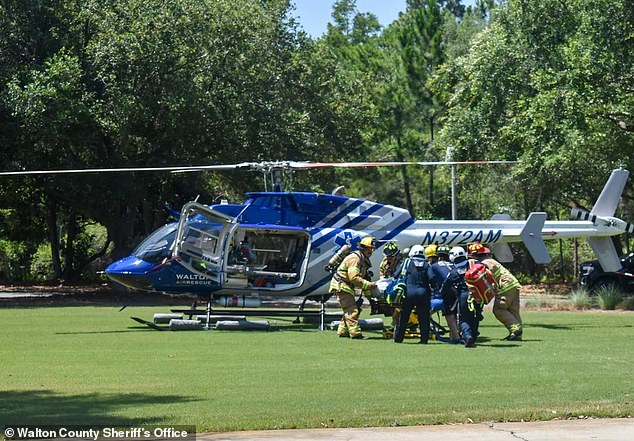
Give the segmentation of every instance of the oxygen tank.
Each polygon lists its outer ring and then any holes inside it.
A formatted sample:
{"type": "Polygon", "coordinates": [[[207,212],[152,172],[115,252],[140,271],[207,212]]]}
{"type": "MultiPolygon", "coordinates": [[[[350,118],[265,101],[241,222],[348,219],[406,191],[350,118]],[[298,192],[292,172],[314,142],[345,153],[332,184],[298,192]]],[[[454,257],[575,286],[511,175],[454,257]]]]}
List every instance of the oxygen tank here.
{"type": "Polygon", "coordinates": [[[350,253],[352,249],[350,245],[346,244],[339,249],[332,257],[329,261],[327,267],[326,265],[326,270],[330,272],[335,272],[345,257],[350,253]]]}
{"type": "Polygon", "coordinates": [[[261,300],[256,297],[250,297],[236,296],[230,297],[221,297],[218,299],[218,303],[220,306],[231,307],[239,307],[243,308],[256,307],[261,307],[261,300]]]}

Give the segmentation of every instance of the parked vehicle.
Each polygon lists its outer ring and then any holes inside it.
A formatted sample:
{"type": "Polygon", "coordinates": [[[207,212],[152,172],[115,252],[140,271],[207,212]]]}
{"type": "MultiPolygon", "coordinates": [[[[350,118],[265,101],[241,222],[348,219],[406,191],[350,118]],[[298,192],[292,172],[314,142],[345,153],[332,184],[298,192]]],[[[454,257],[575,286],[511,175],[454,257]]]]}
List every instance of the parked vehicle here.
{"type": "Polygon", "coordinates": [[[615,272],[604,272],[598,260],[589,261],[581,263],[579,268],[580,276],[580,283],[582,287],[585,287],[592,292],[603,287],[616,287],[622,290],[630,292],[634,292],[634,251],[621,258],[622,268],[615,272]]]}

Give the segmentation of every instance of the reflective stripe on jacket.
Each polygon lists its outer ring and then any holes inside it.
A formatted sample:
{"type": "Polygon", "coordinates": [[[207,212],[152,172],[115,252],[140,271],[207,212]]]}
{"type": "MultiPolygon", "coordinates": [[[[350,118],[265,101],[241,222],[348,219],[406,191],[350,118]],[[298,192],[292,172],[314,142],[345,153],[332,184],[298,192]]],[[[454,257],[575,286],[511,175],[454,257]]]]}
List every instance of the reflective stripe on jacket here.
{"type": "Polygon", "coordinates": [[[379,271],[379,278],[388,278],[393,277],[395,272],[397,268],[400,264],[402,260],[402,257],[398,255],[394,257],[384,257],[380,264],[379,271]]]}
{"type": "Polygon", "coordinates": [[[508,291],[514,288],[520,288],[521,286],[518,280],[513,276],[511,272],[507,269],[500,263],[493,259],[489,258],[482,261],[485,265],[489,268],[497,282],[498,286],[497,294],[503,294],[508,291]]]}

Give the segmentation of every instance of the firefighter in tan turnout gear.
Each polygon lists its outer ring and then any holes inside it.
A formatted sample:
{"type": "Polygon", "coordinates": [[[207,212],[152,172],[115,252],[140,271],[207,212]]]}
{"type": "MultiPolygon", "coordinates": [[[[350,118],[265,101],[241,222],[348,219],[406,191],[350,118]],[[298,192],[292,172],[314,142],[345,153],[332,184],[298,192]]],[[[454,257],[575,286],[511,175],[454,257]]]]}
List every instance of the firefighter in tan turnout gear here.
{"type": "Polygon", "coordinates": [[[380,279],[393,277],[396,270],[402,261],[403,259],[400,253],[397,243],[392,241],[386,244],[383,248],[384,257],[380,264],[379,275],[380,279]]]}
{"type": "Polygon", "coordinates": [[[376,247],[376,241],[374,237],[370,236],[366,236],[359,242],[359,250],[353,252],[346,256],[339,266],[334,274],[330,284],[329,292],[337,295],[340,304],[343,311],[343,315],[337,331],[339,337],[349,337],[353,339],[364,339],[362,332],[358,322],[360,310],[355,301],[355,289],[359,289],[365,296],[370,297],[372,290],[377,284],[368,280],[368,271],[371,266],[370,258],[376,247]]]}
{"type": "Polygon", "coordinates": [[[469,255],[485,264],[493,274],[498,287],[497,293],[494,300],[493,312],[496,318],[508,329],[509,333],[505,340],[517,341],[522,339],[522,320],[520,314],[520,284],[513,274],[500,263],[496,260],[490,257],[491,251],[485,246],[479,242],[475,242],[468,247],[469,255]]]}

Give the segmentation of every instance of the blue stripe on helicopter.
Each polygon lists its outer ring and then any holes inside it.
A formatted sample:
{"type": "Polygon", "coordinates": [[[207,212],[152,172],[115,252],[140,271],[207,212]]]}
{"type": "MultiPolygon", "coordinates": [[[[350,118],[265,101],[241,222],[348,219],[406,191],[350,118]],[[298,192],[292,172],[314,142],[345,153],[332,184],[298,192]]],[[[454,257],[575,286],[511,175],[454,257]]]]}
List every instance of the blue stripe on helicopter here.
{"type": "MultiPolygon", "coordinates": [[[[392,239],[415,222],[415,220],[410,217],[396,228],[386,235],[379,240],[386,241],[392,239]]],[[[309,288],[297,295],[299,296],[306,296],[313,292],[331,280],[333,276],[328,275],[313,285],[309,288]]]]}
{"type": "Polygon", "coordinates": [[[324,225],[320,226],[320,228],[329,228],[333,226],[342,219],[353,210],[361,205],[367,201],[360,200],[356,200],[347,206],[338,214],[325,223],[324,225]]]}
{"type": "MultiPolygon", "coordinates": [[[[318,239],[313,242],[313,247],[318,247],[323,244],[329,241],[333,237],[337,235],[342,229],[347,229],[367,219],[369,215],[375,212],[384,206],[377,204],[372,206],[365,211],[355,217],[342,226],[322,236],[318,239]]],[[[317,233],[320,229],[316,229],[317,233]]]]}
{"type": "Polygon", "coordinates": [[[383,243],[392,239],[401,232],[410,226],[415,223],[415,219],[414,219],[410,217],[404,222],[395,229],[393,230],[382,238],[379,240],[383,243]]]}
{"type": "Polygon", "coordinates": [[[304,297],[307,296],[312,292],[316,290],[322,286],[327,283],[332,279],[332,275],[327,276],[311,286],[311,287],[298,294],[296,295],[304,297]]]}
{"type": "Polygon", "coordinates": [[[375,204],[365,211],[348,222],[343,228],[350,228],[355,225],[367,219],[370,215],[374,213],[383,207],[383,205],[381,204],[375,204]]]}

